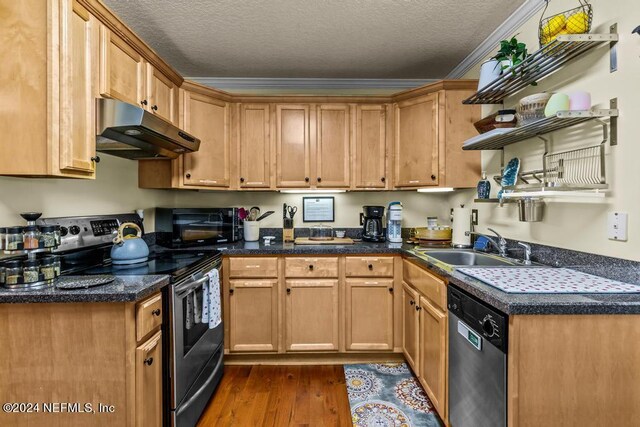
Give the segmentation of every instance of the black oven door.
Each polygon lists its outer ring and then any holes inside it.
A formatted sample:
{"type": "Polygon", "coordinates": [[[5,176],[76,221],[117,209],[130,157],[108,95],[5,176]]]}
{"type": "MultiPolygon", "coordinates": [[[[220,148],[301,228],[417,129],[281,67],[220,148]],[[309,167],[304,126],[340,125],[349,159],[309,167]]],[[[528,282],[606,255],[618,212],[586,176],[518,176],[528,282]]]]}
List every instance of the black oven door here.
{"type": "Polygon", "coordinates": [[[222,322],[213,329],[209,329],[208,324],[201,323],[198,318],[201,314],[198,309],[198,305],[202,302],[203,283],[209,280],[207,275],[203,272],[177,283],[171,288],[172,310],[172,332],[173,364],[172,369],[174,374],[172,379],[173,385],[172,407],[177,409],[215,352],[223,344],[223,326],[222,322]]]}

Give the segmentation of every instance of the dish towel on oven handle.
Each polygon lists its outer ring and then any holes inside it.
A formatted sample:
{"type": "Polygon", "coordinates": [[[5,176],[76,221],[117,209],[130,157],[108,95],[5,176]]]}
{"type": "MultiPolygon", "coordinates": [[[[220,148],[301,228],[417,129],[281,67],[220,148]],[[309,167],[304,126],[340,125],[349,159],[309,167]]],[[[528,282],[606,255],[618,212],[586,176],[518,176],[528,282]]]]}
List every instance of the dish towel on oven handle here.
{"type": "Polygon", "coordinates": [[[203,293],[202,316],[202,323],[208,323],[210,329],[217,327],[221,322],[221,307],[219,271],[214,269],[207,273],[209,280],[204,283],[202,289],[203,293]]]}

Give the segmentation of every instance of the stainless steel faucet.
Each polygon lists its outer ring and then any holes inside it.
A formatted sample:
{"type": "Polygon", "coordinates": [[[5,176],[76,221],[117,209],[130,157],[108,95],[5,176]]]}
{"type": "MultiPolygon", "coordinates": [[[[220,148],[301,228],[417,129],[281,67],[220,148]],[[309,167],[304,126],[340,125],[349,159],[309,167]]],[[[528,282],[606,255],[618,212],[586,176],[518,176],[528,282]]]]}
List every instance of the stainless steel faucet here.
{"type": "Polygon", "coordinates": [[[500,257],[507,257],[507,242],[498,232],[491,228],[488,228],[488,230],[495,234],[498,240],[496,241],[493,237],[483,233],[475,232],[471,232],[468,234],[475,235],[484,237],[498,250],[500,257]]]}
{"type": "Polygon", "coordinates": [[[523,264],[526,265],[531,265],[531,256],[532,252],[531,247],[530,245],[522,242],[520,242],[516,243],[524,248],[524,257],[523,264]]]}

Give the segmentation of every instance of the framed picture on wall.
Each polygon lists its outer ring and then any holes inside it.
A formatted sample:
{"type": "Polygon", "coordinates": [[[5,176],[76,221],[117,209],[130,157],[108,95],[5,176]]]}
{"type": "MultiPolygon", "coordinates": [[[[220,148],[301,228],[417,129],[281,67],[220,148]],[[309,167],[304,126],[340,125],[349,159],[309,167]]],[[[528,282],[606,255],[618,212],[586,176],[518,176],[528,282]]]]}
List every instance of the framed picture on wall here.
{"type": "Polygon", "coordinates": [[[334,197],[303,197],[303,222],[335,222],[335,212],[334,197]]]}

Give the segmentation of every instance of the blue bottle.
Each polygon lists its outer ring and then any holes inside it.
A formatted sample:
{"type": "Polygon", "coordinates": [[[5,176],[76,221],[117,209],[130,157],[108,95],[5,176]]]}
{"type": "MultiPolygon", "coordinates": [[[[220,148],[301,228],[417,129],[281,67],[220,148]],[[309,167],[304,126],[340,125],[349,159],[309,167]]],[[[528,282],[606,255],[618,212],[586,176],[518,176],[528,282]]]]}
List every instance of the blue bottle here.
{"type": "Polygon", "coordinates": [[[478,182],[477,187],[477,194],[479,199],[489,199],[490,195],[491,185],[489,181],[490,180],[487,180],[486,172],[484,170],[482,173],[482,179],[478,182]]]}

